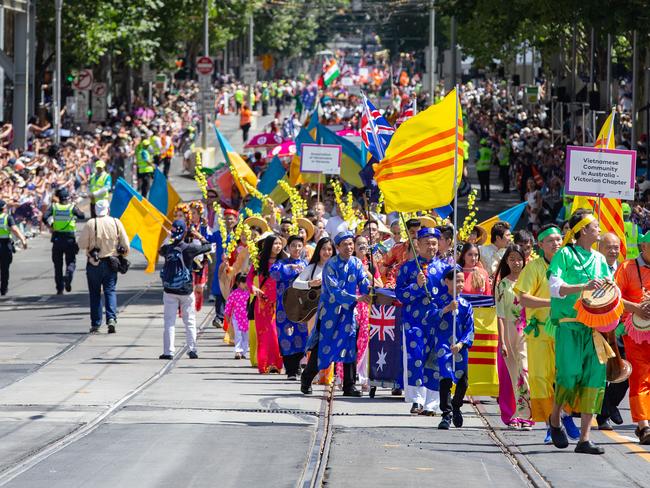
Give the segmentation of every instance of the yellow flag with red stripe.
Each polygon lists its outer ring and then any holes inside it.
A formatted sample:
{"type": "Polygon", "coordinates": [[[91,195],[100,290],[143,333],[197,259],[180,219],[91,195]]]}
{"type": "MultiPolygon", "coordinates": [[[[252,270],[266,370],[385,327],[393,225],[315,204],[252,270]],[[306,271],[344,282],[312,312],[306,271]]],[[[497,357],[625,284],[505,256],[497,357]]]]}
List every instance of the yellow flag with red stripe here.
{"type": "Polygon", "coordinates": [[[462,147],[463,133],[462,112],[455,88],[439,103],[428,108],[401,124],[392,137],[383,160],[374,166],[375,178],[384,197],[386,211],[411,212],[446,206],[454,199],[454,187],[460,183],[462,173],[463,151],[462,147]],[[457,154],[457,170],[454,176],[455,154],[457,154]],[[456,142],[456,130],[459,134],[456,142]]]}
{"type": "MultiPolygon", "coordinates": [[[[604,198],[600,200],[600,209],[595,205],[595,213],[600,216],[600,224],[602,231],[611,232],[618,236],[621,242],[621,249],[620,256],[626,257],[626,241],[621,199],[612,198],[604,198]]],[[[615,113],[612,111],[606,120],[601,129],[596,140],[595,147],[603,149],[615,149],[614,124],[615,113]]]]}

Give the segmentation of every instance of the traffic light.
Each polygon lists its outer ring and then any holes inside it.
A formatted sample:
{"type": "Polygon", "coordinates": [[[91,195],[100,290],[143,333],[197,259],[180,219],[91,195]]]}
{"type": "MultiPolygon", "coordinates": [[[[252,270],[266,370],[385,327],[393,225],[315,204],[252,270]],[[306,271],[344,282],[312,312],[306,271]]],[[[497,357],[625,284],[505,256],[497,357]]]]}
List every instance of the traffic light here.
{"type": "Polygon", "coordinates": [[[69,74],[66,76],[66,80],[68,83],[72,83],[74,81],[75,77],[73,74],[69,74]]]}

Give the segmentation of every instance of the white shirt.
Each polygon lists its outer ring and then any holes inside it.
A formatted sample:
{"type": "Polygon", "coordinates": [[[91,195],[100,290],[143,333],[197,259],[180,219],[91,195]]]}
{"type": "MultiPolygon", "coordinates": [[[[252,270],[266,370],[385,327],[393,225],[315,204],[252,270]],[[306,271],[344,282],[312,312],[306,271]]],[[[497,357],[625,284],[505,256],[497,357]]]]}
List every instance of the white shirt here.
{"type": "Polygon", "coordinates": [[[323,267],[324,266],[311,264],[306,267],[294,281],[292,286],[297,289],[306,290],[310,289],[309,281],[317,279],[322,279],[323,267]],[[313,271],[313,277],[312,274],[312,269],[313,271]]]}

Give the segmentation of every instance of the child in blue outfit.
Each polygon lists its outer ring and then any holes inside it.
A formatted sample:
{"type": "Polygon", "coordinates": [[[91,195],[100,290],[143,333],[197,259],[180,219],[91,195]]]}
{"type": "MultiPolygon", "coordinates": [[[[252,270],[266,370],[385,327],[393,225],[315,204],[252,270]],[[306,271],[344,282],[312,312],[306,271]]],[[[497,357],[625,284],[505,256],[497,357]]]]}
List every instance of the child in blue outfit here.
{"type": "Polygon", "coordinates": [[[463,423],[463,417],[460,409],[468,387],[468,350],[472,345],[474,338],[474,328],[473,311],[471,305],[459,295],[464,285],[464,276],[462,270],[456,272],[456,279],[454,283],[454,267],[448,267],[444,273],[444,280],[447,290],[439,295],[436,300],[436,307],[431,309],[427,316],[427,321],[432,328],[431,332],[434,337],[430,355],[427,360],[425,367],[433,380],[429,387],[438,386],[440,394],[440,407],[442,411],[442,420],[437,428],[447,430],[453,421],[454,427],[461,427],[463,423]],[[453,314],[456,314],[456,341],[453,335],[453,314]],[[452,400],[451,393],[451,388],[455,382],[456,388],[452,400]],[[457,299],[453,300],[455,286],[457,299]]]}

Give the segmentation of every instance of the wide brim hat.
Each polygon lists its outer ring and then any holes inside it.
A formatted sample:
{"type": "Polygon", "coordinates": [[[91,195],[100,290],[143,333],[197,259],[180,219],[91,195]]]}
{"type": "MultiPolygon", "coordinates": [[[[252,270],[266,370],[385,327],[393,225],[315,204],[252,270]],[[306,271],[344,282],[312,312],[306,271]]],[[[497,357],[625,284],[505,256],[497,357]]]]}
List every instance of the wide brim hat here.
{"type": "Polygon", "coordinates": [[[422,216],[417,218],[420,222],[421,227],[434,228],[438,225],[437,224],[435,220],[431,217],[427,216],[422,216]]]}
{"type": "Polygon", "coordinates": [[[312,222],[307,219],[303,217],[299,217],[301,218],[297,218],[297,221],[298,227],[304,229],[306,232],[306,241],[307,241],[311,240],[314,235],[315,231],[315,228],[312,222]]]}
{"type": "Polygon", "coordinates": [[[269,225],[266,220],[259,216],[254,215],[247,217],[244,221],[244,223],[251,227],[255,226],[260,228],[263,235],[271,230],[269,225]]]}

